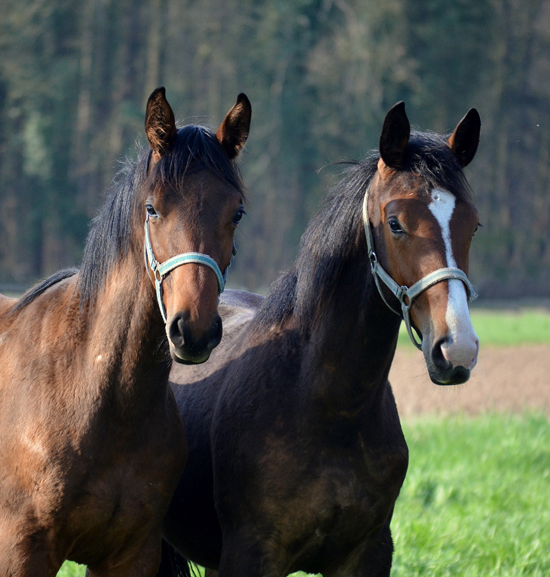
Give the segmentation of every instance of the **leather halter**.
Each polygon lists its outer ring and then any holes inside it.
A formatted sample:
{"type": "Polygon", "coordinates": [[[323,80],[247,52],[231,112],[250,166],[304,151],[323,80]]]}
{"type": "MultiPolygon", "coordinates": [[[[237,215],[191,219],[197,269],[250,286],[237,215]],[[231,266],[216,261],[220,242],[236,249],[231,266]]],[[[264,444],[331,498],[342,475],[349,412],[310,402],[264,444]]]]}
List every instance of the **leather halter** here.
{"type": "Polygon", "coordinates": [[[368,199],[370,188],[370,183],[365,193],[363,204],[363,220],[371,269],[379,294],[388,308],[396,314],[401,315],[405,323],[410,339],[418,349],[422,351],[422,341],[418,342],[415,337],[412,328],[410,314],[410,309],[415,299],[423,292],[432,286],[443,281],[453,279],[461,280],[465,285],[469,302],[478,297],[475,288],[462,269],[445,267],[433,271],[409,287],[399,285],[384,269],[379,262],[374,247],[372,232],[368,212],[368,199]],[[382,281],[385,285],[398,300],[401,305],[401,313],[394,309],[387,301],[383,293],[380,281],[382,281]]]}
{"type": "MultiPolygon", "coordinates": [[[[150,239],[149,228],[149,215],[147,214],[145,222],[145,238],[144,249],[146,266],[152,271],[155,279],[155,284],[157,299],[162,316],[165,323],[167,322],[166,310],[163,303],[162,294],[162,284],[164,279],[170,271],[182,265],[191,263],[204,265],[208,267],[215,273],[218,286],[218,294],[222,293],[225,287],[228,266],[225,272],[222,274],[217,262],[211,257],[205,254],[194,252],[183,253],[170,258],[163,263],[159,263],[155,258],[150,239]]],[[[232,254],[235,255],[237,251],[234,244],[232,254]]]]}

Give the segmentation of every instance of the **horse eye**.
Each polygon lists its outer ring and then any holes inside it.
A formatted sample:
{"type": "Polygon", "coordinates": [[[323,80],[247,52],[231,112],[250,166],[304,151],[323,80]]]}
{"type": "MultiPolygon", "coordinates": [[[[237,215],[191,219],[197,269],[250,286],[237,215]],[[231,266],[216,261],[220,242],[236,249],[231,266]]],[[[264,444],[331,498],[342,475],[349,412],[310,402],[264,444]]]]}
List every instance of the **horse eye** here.
{"type": "Polygon", "coordinates": [[[239,209],[235,214],[233,217],[232,221],[235,226],[240,222],[242,218],[246,213],[244,210],[245,209],[239,209]]]}
{"type": "Polygon", "coordinates": [[[476,226],[476,227],[472,236],[477,232],[479,228],[483,226],[481,223],[478,223],[476,226]]]}
{"type": "Polygon", "coordinates": [[[392,233],[397,234],[404,234],[405,232],[398,220],[395,218],[391,218],[388,222],[388,224],[392,233]]]}
{"type": "Polygon", "coordinates": [[[156,211],[153,206],[154,205],[148,204],[146,204],[145,207],[147,212],[149,216],[154,217],[158,216],[157,212],[156,211]]]}

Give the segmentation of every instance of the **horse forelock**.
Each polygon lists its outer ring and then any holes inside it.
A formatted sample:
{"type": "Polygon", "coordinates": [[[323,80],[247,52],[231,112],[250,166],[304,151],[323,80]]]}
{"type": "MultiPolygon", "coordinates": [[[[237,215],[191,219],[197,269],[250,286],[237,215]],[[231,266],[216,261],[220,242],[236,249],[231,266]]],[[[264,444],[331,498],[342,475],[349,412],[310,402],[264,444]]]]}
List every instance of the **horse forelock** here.
{"type": "MultiPolygon", "coordinates": [[[[366,276],[370,275],[362,221],[362,201],[367,188],[375,176],[380,155],[378,151],[371,151],[363,161],[349,161],[341,181],[330,191],[318,213],[311,221],[302,237],[294,266],[274,283],[254,322],[263,328],[269,325],[282,325],[291,314],[296,314],[301,324],[308,324],[326,305],[338,289],[338,279],[353,258],[357,265],[357,280],[367,289],[366,276]]],[[[432,188],[443,188],[462,201],[471,202],[472,192],[458,161],[447,143],[447,137],[434,133],[412,131],[401,171],[415,174],[425,185],[426,194],[430,195],[432,188]]]]}
{"type": "Polygon", "coordinates": [[[181,189],[186,177],[197,169],[203,167],[239,191],[244,198],[245,189],[237,162],[228,159],[214,132],[208,127],[197,125],[188,125],[179,128],[175,142],[165,156],[156,164],[151,173],[151,178],[155,180],[162,185],[168,184],[181,189]]]}
{"type": "Polygon", "coordinates": [[[473,193],[457,158],[447,143],[447,137],[434,132],[419,132],[413,131],[405,155],[403,169],[416,174],[428,184],[427,194],[434,188],[442,188],[450,192],[460,201],[471,202],[473,197],[473,193]]]}

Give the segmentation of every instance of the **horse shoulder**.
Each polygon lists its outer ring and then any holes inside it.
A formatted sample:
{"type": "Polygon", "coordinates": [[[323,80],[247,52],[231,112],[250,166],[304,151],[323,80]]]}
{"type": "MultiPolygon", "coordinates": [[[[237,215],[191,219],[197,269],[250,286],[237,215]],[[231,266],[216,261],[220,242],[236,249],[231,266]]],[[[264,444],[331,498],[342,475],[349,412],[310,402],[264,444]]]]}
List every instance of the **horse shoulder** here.
{"type": "MultiPolygon", "coordinates": [[[[14,308],[20,300],[4,298],[0,299],[0,422],[4,439],[10,437],[11,441],[4,446],[16,452],[29,453],[29,458],[43,466],[51,456],[53,439],[64,437],[70,443],[69,432],[62,425],[58,414],[70,399],[75,399],[73,388],[57,386],[56,374],[60,372],[64,374],[72,370],[74,350],[68,317],[75,316],[66,313],[73,293],[71,280],[66,278],[20,308],[14,308]],[[63,349],[52,350],[51,343],[63,343],[63,349]],[[50,293],[48,299],[44,298],[45,293],[50,293]]],[[[17,458],[13,462],[16,467],[17,458]]]]}

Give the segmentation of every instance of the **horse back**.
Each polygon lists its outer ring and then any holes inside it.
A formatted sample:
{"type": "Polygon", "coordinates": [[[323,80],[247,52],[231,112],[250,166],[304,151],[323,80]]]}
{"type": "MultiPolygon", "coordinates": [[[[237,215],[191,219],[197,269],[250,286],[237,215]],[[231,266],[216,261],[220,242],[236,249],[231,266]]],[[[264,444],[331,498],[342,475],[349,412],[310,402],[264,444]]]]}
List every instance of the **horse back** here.
{"type": "Polygon", "coordinates": [[[220,300],[220,305],[251,311],[255,311],[260,307],[265,298],[257,294],[246,291],[230,289],[224,292],[220,300]]]}
{"type": "Polygon", "coordinates": [[[251,321],[264,299],[259,295],[245,291],[235,290],[227,290],[222,295],[219,305],[219,313],[222,319],[223,327],[223,336],[221,342],[212,352],[208,362],[200,365],[186,365],[174,364],[171,371],[170,378],[177,399],[178,397],[178,385],[185,385],[197,382],[208,377],[219,370],[232,358],[232,352],[239,341],[241,335],[251,321]]]}

